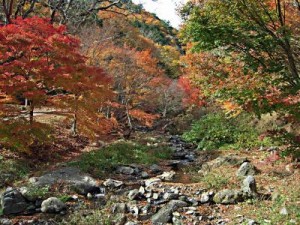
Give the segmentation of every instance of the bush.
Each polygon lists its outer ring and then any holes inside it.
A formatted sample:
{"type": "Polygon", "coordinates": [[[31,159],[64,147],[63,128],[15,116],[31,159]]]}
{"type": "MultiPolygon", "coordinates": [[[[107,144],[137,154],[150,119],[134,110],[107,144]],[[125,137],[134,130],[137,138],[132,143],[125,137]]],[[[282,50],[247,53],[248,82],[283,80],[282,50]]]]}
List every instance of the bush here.
{"type": "Polygon", "coordinates": [[[199,120],[193,123],[191,130],[183,134],[184,140],[198,144],[198,149],[206,150],[225,149],[235,149],[250,148],[254,148],[262,146],[267,146],[271,145],[271,140],[267,138],[260,140],[258,131],[251,125],[251,116],[244,114],[240,115],[236,118],[228,118],[222,113],[211,113],[204,116],[199,120]]]}
{"type": "Polygon", "coordinates": [[[226,117],[219,113],[217,114],[210,114],[206,115],[201,119],[196,122],[192,125],[192,129],[189,131],[184,133],[183,136],[184,140],[198,144],[198,149],[209,150],[217,149],[226,144],[230,144],[234,143],[234,127],[226,117]]]}

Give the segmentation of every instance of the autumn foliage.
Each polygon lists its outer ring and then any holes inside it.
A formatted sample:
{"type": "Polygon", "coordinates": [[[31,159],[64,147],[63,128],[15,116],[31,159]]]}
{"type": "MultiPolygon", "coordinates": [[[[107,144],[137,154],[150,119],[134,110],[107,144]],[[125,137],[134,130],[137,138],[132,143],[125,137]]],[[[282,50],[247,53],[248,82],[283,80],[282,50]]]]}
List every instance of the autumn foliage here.
{"type": "Polygon", "coordinates": [[[66,34],[66,30],[65,26],[56,26],[50,23],[49,20],[36,17],[25,19],[19,18],[11,22],[13,23],[0,28],[0,48],[1,52],[0,59],[0,81],[1,95],[9,96],[16,102],[28,100],[29,106],[30,121],[33,122],[33,112],[36,107],[44,106],[49,103],[63,109],[73,117],[74,133],[76,132],[78,122],[83,131],[87,131],[93,127],[100,126],[99,120],[103,117],[98,113],[98,109],[111,93],[108,84],[110,81],[100,68],[87,66],[86,59],[79,51],[80,44],[79,40],[72,36],[66,34]]]}

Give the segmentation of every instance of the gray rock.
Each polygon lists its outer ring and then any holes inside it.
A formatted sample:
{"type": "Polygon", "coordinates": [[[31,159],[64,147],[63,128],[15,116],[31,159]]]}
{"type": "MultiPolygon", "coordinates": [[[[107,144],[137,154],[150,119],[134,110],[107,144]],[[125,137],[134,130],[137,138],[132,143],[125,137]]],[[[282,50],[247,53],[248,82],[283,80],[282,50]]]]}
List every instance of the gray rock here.
{"type": "Polygon", "coordinates": [[[150,166],[150,171],[153,173],[157,173],[155,174],[162,172],[162,171],[161,167],[156,164],[154,164],[150,166]]]}
{"type": "Polygon", "coordinates": [[[158,200],[160,196],[159,193],[153,193],[152,197],[154,200],[158,200]]]}
{"type": "Polygon", "coordinates": [[[127,213],[128,209],[127,205],[124,203],[117,203],[113,205],[111,211],[113,211],[111,212],[115,214],[118,213],[127,213]]]}
{"type": "Polygon", "coordinates": [[[218,192],[217,192],[213,198],[213,201],[218,204],[233,204],[238,202],[243,201],[243,195],[240,191],[234,190],[224,189],[226,190],[222,190],[218,192]]]}
{"type": "Polygon", "coordinates": [[[138,216],[139,214],[139,210],[138,206],[134,205],[133,205],[129,207],[129,210],[134,216],[138,216]]]}
{"type": "Polygon", "coordinates": [[[87,193],[87,199],[91,200],[93,197],[94,196],[90,193],[87,193]]]}
{"type": "Polygon", "coordinates": [[[2,219],[0,219],[0,224],[3,225],[12,225],[13,224],[11,220],[4,218],[2,219]]]}
{"type": "Polygon", "coordinates": [[[125,166],[121,166],[117,168],[117,172],[123,174],[128,175],[132,175],[136,172],[135,171],[132,167],[125,166]]]}
{"type": "Polygon", "coordinates": [[[41,187],[43,186],[47,186],[49,187],[55,184],[60,183],[65,184],[69,186],[75,190],[78,194],[85,195],[90,192],[97,192],[99,189],[99,187],[95,179],[94,179],[87,174],[82,173],[78,168],[69,167],[65,167],[51,172],[37,178],[30,178],[29,180],[33,185],[41,187]]]}
{"type": "Polygon", "coordinates": [[[243,181],[241,187],[241,189],[245,196],[249,198],[256,197],[257,195],[257,190],[255,178],[252,176],[250,175],[246,177],[243,181]]]}
{"type": "Polygon", "coordinates": [[[143,171],[141,174],[141,176],[144,180],[145,179],[149,178],[149,174],[147,172],[143,171]]]}
{"type": "Polygon", "coordinates": [[[179,198],[179,195],[174,193],[166,192],[165,194],[164,192],[163,198],[166,200],[175,200],[179,198]]]}
{"type": "Polygon", "coordinates": [[[254,220],[250,219],[249,218],[247,222],[249,222],[246,224],[251,225],[256,225],[260,224],[258,223],[254,220]]]}
{"type": "Polygon", "coordinates": [[[144,195],[146,191],[144,187],[142,186],[140,186],[139,191],[140,194],[144,195]]]}
{"type": "Polygon", "coordinates": [[[132,189],[134,190],[130,190],[127,197],[131,200],[136,200],[140,198],[141,198],[142,195],[141,194],[138,189],[132,189]]]}
{"type": "Polygon", "coordinates": [[[167,171],[169,172],[165,172],[157,177],[161,178],[160,179],[167,181],[172,181],[174,179],[176,172],[174,171],[167,171]]]}
{"type": "Polygon", "coordinates": [[[248,162],[244,162],[240,167],[237,172],[236,174],[239,178],[240,177],[251,175],[253,176],[253,175],[257,174],[257,170],[252,164],[248,162]]]}
{"type": "Polygon", "coordinates": [[[286,207],[282,207],[284,208],[281,208],[280,213],[280,215],[288,215],[288,211],[286,207]]]}
{"type": "Polygon", "coordinates": [[[130,221],[128,222],[126,222],[125,225],[138,225],[138,223],[130,221]]]}
{"type": "Polygon", "coordinates": [[[112,188],[116,188],[121,187],[124,183],[121,181],[110,179],[108,179],[104,181],[103,184],[104,186],[112,188]]]}
{"type": "Polygon", "coordinates": [[[10,190],[4,192],[1,197],[1,204],[4,216],[5,215],[16,214],[24,212],[29,206],[29,205],[26,200],[18,190],[14,189],[10,189],[10,190]]]}
{"type": "Polygon", "coordinates": [[[45,213],[59,213],[67,208],[66,207],[66,206],[62,201],[55,197],[51,197],[43,201],[41,207],[41,211],[45,213]]]}
{"type": "Polygon", "coordinates": [[[161,182],[161,179],[155,177],[153,178],[152,178],[145,180],[145,186],[148,187],[150,186],[161,182]]]}
{"type": "Polygon", "coordinates": [[[199,204],[199,203],[196,199],[189,197],[186,199],[187,202],[193,206],[198,206],[199,204]]]}
{"type": "Polygon", "coordinates": [[[183,225],[184,224],[183,221],[179,218],[174,216],[172,219],[173,225],[183,225]]]}
{"type": "Polygon", "coordinates": [[[153,224],[165,224],[172,221],[172,213],[179,208],[186,207],[187,205],[187,203],[183,201],[177,200],[171,200],[170,202],[163,207],[155,214],[151,217],[151,220],[153,224]]]}
{"type": "Polygon", "coordinates": [[[209,192],[206,192],[201,194],[200,203],[205,204],[205,203],[209,203],[211,201],[212,195],[211,196],[209,192]]]}
{"type": "Polygon", "coordinates": [[[203,164],[202,167],[201,171],[203,172],[210,171],[211,169],[219,167],[223,165],[231,165],[235,166],[240,165],[244,162],[248,161],[249,160],[245,157],[241,157],[236,155],[229,155],[225,156],[221,156],[209,162],[203,164]]]}

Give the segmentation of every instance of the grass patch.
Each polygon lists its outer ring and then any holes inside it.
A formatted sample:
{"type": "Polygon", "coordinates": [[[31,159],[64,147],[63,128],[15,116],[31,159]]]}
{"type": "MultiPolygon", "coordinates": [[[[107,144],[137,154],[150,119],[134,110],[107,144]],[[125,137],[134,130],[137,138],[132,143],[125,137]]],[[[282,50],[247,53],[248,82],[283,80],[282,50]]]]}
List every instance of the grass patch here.
{"type": "Polygon", "coordinates": [[[114,224],[109,217],[110,217],[108,213],[103,210],[96,209],[98,210],[90,210],[88,214],[82,215],[82,213],[80,211],[77,213],[72,214],[72,217],[71,217],[66,220],[65,219],[59,224],[62,225],[88,225],[86,224],[93,225],[100,225],[98,224],[106,225],[110,225],[114,224]]]}
{"type": "Polygon", "coordinates": [[[163,146],[147,146],[130,142],[121,141],[123,142],[117,142],[106,147],[101,149],[84,154],[78,161],[69,163],[71,166],[75,166],[86,172],[99,176],[103,175],[104,172],[113,170],[116,166],[120,165],[133,164],[151,164],[155,163],[160,159],[165,159],[169,158],[172,151],[169,147],[163,146]]]}
{"type": "Polygon", "coordinates": [[[0,188],[4,187],[7,184],[11,183],[20,179],[26,176],[29,172],[29,167],[23,162],[10,159],[8,159],[0,158],[0,188]]]}

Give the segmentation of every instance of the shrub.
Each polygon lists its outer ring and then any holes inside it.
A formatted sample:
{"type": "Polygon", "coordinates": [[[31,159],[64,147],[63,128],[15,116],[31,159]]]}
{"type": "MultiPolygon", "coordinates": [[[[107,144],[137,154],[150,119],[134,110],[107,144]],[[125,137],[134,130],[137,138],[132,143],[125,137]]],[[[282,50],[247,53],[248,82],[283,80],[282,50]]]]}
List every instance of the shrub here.
{"type": "Polygon", "coordinates": [[[234,132],[235,128],[229,120],[225,118],[225,116],[219,113],[215,114],[209,114],[204,116],[204,117],[193,124],[191,130],[183,134],[183,138],[187,141],[197,143],[199,149],[208,150],[218,149],[226,144],[230,144],[234,143],[234,132]]]}
{"type": "Polygon", "coordinates": [[[199,120],[193,123],[191,130],[183,134],[183,138],[187,141],[195,143],[198,145],[198,149],[206,150],[223,149],[230,149],[254,148],[262,146],[268,146],[272,144],[271,139],[267,138],[263,140],[259,140],[259,133],[251,123],[252,119],[250,115],[246,114],[242,114],[235,118],[228,118],[222,113],[211,113],[204,116],[199,120]]]}

